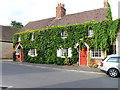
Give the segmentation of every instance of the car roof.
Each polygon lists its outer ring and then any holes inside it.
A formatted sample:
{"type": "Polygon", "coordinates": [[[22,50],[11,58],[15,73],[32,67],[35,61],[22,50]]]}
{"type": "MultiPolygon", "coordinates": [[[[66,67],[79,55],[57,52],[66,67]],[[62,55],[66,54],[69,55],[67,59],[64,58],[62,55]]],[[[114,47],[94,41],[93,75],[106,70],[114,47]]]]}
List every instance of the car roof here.
{"type": "Polygon", "coordinates": [[[120,56],[116,54],[111,54],[113,55],[108,55],[108,57],[120,57],[120,56]]]}

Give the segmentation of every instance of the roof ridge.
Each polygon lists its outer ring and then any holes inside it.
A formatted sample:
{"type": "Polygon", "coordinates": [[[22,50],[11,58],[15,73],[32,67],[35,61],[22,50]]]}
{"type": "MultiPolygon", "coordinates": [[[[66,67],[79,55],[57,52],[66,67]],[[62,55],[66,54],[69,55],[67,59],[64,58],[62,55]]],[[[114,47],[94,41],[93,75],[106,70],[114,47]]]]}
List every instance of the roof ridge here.
{"type": "Polygon", "coordinates": [[[45,20],[54,19],[56,17],[52,17],[50,18],[42,19],[34,21],[29,21],[29,23],[34,22],[42,21],[45,20]]]}
{"type": "MultiPolygon", "coordinates": [[[[94,9],[81,12],[70,14],[64,15],[67,16],[77,14],[88,12],[89,12],[102,9],[108,9],[106,8],[97,8],[99,9],[94,9]]],[[[63,17],[64,17],[64,16],[63,15],[63,17]]]]}

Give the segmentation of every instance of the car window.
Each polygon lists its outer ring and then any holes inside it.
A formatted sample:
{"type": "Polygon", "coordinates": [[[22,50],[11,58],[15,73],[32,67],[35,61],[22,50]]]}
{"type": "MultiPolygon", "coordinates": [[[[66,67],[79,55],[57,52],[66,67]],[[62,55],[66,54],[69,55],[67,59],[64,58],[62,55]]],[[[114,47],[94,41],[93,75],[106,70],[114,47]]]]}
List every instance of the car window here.
{"type": "Polygon", "coordinates": [[[118,62],[118,57],[111,57],[106,61],[109,62],[118,62]]]}
{"type": "Polygon", "coordinates": [[[103,61],[108,57],[106,57],[101,61],[103,61]]]}
{"type": "Polygon", "coordinates": [[[118,60],[120,64],[120,57],[118,57],[118,60]]]}

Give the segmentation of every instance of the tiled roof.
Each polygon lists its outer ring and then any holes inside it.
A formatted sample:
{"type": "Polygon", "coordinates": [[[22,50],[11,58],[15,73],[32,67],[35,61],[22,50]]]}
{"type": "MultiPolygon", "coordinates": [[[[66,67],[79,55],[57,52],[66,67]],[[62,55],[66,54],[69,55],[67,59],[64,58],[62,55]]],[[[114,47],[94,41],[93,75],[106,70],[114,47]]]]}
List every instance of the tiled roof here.
{"type": "Polygon", "coordinates": [[[55,26],[59,25],[63,26],[66,25],[70,25],[80,23],[88,22],[92,20],[95,20],[95,22],[99,22],[105,20],[107,17],[107,8],[99,8],[101,9],[97,9],[83,12],[73,14],[69,14],[64,16],[59,19],[54,18],[56,17],[53,18],[45,19],[37,21],[29,22],[26,26],[21,29],[24,29],[20,32],[22,32],[29,29],[30,30],[32,30],[44,28],[44,29],[48,26],[55,26]]]}
{"type": "Polygon", "coordinates": [[[8,26],[0,26],[0,41],[11,42],[12,42],[12,38],[13,34],[17,32],[19,29],[19,28],[8,26]]]}

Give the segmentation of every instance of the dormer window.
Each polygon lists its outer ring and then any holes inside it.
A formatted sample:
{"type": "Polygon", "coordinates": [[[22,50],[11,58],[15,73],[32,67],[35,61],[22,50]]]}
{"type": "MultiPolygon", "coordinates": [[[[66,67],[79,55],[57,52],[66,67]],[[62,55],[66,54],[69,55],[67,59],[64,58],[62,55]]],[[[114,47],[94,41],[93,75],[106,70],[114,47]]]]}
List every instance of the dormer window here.
{"type": "Polygon", "coordinates": [[[20,35],[18,38],[19,43],[21,40],[20,35]]]}
{"type": "Polygon", "coordinates": [[[88,30],[88,37],[93,37],[93,30],[91,29],[92,30],[88,30]]]}
{"type": "Polygon", "coordinates": [[[67,35],[66,31],[62,30],[61,34],[62,38],[62,39],[67,38],[66,35],[67,35]]]}
{"type": "Polygon", "coordinates": [[[31,40],[34,40],[35,38],[34,32],[33,31],[31,38],[31,40]]]}

